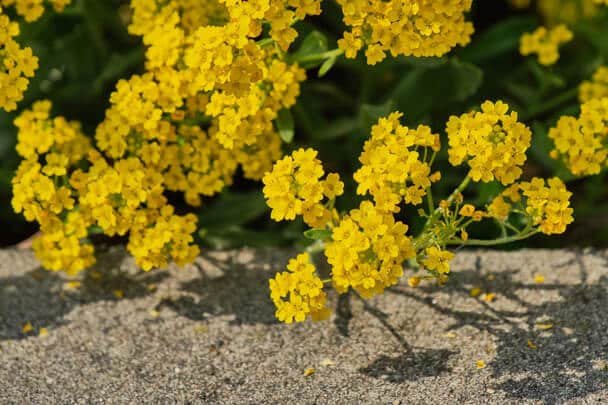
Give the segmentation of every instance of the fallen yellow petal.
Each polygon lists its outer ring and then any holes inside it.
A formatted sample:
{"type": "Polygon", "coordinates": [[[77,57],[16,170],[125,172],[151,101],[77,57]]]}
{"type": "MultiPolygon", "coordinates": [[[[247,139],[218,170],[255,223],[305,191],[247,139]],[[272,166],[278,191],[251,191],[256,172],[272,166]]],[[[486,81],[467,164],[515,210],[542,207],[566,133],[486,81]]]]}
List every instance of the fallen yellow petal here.
{"type": "Polygon", "coordinates": [[[530,340],[527,341],[527,346],[532,349],[537,349],[537,345],[533,342],[530,340]]]}
{"type": "Polygon", "coordinates": [[[551,323],[537,323],[536,326],[538,329],[543,330],[548,330],[553,328],[553,324],[551,323]]]}
{"type": "Polygon", "coordinates": [[[149,315],[153,318],[158,318],[160,316],[160,312],[156,310],[151,310],[149,313],[149,315]]]}
{"type": "Polygon", "coordinates": [[[75,280],[72,281],[68,281],[63,284],[64,289],[75,289],[80,287],[82,282],[75,280]]]}
{"type": "Polygon", "coordinates": [[[493,302],[496,298],[496,293],[487,293],[482,295],[482,299],[487,302],[493,302]]]}
{"type": "Polygon", "coordinates": [[[124,297],[124,292],[122,290],[118,289],[113,291],[113,295],[118,299],[120,299],[124,297]]]}
{"type": "Polygon", "coordinates": [[[408,278],[408,285],[413,288],[417,287],[420,283],[420,278],[415,276],[408,278]]]}
{"type": "Polygon", "coordinates": [[[542,275],[537,274],[534,278],[534,282],[538,284],[544,283],[545,279],[546,278],[542,275]]]}
{"type": "Polygon", "coordinates": [[[325,359],[320,362],[321,367],[322,366],[331,366],[335,365],[335,362],[329,359],[325,359]]]}
{"type": "Polygon", "coordinates": [[[44,337],[48,335],[48,329],[44,327],[43,327],[39,329],[39,335],[40,337],[44,337]]]}
{"type": "Polygon", "coordinates": [[[444,337],[452,339],[456,338],[458,336],[453,332],[449,332],[444,334],[444,337]]]}
{"type": "Polygon", "coordinates": [[[488,281],[492,281],[495,280],[496,276],[493,274],[488,274],[486,278],[487,278],[488,281]]]}
{"type": "Polygon", "coordinates": [[[481,293],[481,289],[477,287],[475,287],[470,290],[470,296],[472,297],[476,297],[480,295],[481,293]]]}
{"type": "Polygon", "coordinates": [[[306,369],[303,374],[306,378],[307,377],[313,374],[314,374],[315,370],[314,368],[310,367],[306,369]]]}
{"type": "Polygon", "coordinates": [[[478,369],[482,369],[486,367],[486,363],[482,360],[478,360],[476,363],[477,370],[478,369]]]}
{"type": "Polygon", "coordinates": [[[22,330],[23,333],[28,333],[32,331],[33,329],[32,323],[28,322],[23,325],[22,330]]]}

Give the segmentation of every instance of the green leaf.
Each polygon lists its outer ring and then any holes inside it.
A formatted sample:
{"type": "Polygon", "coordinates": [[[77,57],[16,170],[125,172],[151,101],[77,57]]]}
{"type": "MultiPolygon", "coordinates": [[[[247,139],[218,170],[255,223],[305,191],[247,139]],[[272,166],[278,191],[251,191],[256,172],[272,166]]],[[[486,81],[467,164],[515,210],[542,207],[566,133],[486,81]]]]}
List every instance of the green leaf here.
{"type": "Polygon", "coordinates": [[[332,233],[330,230],[324,229],[310,229],[306,231],[305,230],[304,235],[305,237],[312,240],[329,240],[331,237],[332,233]]]}
{"type": "Polygon", "coordinates": [[[399,59],[408,65],[415,67],[432,68],[441,66],[445,64],[449,61],[449,57],[424,57],[404,56],[399,59]]]}
{"type": "Polygon", "coordinates": [[[200,210],[199,217],[199,227],[205,229],[210,230],[246,224],[260,217],[269,210],[263,196],[260,192],[224,192],[216,200],[213,204],[200,210]]]}
{"type": "Polygon", "coordinates": [[[315,130],[313,133],[314,138],[324,140],[339,138],[347,136],[358,130],[360,127],[360,122],[358,119],[349,117],[347,118],[337,118],[331,121],[330,123],[315,130]]]}
{"type": "Polygon", "coordinates": [[[125,73],[133,69],[138,65],[142,64],[144,59],[144,50],[141,46],[122,53],[115,53],[111,54],[107,63],[101,71],[93,84],[94,90],[99,93],[103,88],[104,85],[110,82],[115,81],[125,75],[125,73]]]}
{"type": "Polygon", "coordinates": [[[478,37],[475,37],[472,43],[459,52],[459,57],[469,62],[478,63],[486,61],[500,55],[511,52],[517,52],[521,35],[526,32],[532,31],[538,24],[537,18],[526,16],[522,17],[518,16],[507,19],[494,25],[478,37]]]}
{"type": "Polygon", "coordinates": [[[336,63],[337,59],[336,57],[332,57],[334,58],[327,59],[321,66],[318,73],[318,77],[322,77],[325,76],[334,65],[336,63]]]}
{"type": "Polygon", "coordinates": [[[550,157],[550,153],[554,146],[553,140],[549,138],[547,127],[536,121],[531,125],[533,133],[533,141],[531,144],[529,151],[529,156],[533,158],[535,162],[541,164],[544,168],[549,170],[566,182],[573,180],[575,178],[561,161],[555,160],[550,157]]]}
{"type": "Polygon", "coordinates": [[[485,183],[482,182],[477,184],[477,190],[478,194],[477,199],[477,203],[480,205],[484,205],[490,203],[504,188],[500,183],[496,181],[485,183]]]}
{"type": "MultiPolygon", "coordinates": [[[[294,53],[293,58],[296,61],[302,59],[311,59],[312,56],[324,53],[328,51],[328,42],[326,36],[322,33],[318,31],[312,31],[303,41],[301,47],[294,53]]],[[[324,61],[324,57],[317,60],[311,60],[300,64],[303,68],[307,69],[319,66],[324,61]]]]}
{"type": "Polygon", "coordinates": [[[282,108],[278,113],[277,119],[275,120],[275,124],[282,140],[287,143],[291,143],[294,137],[294,122],[293,117],[289,109],[282,108]]]}
{"type": "Polygon", "coordinates": [[[367,133],[372,126],[376,124],[380,117],[385,117],[391,113],[394,108],[394,104],[392,99],[388,99],[385,103],[379,105],[363,104],[360,109],[359,116],[359,120],[361,128],[367,133]]]}
{"type": "Polygon", "coordinates": [[[396,86],[391,96],[399,110],[407,113],[406,118],[412,121],[418,120],[425,114],[456,102],[462,102],[477,92],[483,81],[483,71],[473,64],[453,59],[447,63],[433,68],[414,68],[407,73],[396,86]]]}

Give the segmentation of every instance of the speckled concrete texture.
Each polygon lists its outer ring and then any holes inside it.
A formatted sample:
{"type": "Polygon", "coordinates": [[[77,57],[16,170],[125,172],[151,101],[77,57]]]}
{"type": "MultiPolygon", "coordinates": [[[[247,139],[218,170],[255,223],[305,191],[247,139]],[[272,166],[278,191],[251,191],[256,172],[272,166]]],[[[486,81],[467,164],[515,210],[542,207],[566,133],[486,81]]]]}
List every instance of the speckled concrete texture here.
{"type": "Polygon", "coordinates": [[[446,287],[430,285],[415,289],[402,284],[367,302],[353,295],[330,298],[335,313],[329,321],[288,326],[275,323],[266,280],[285,265],[292,251],[248,250],[206,253],[196,264],[183,269],[171,268],[143,274],[120,248],[114,248],[102,254],[98,264],[75,285],[62,275],[42,271],[30,251],[0,250],[0,403],[46,404],[51,403],[305,403],[389,403],[608,403],[608,252],[529,250],[513,252],[459,251],[454,262],[452,279],[446,287]],[[482,295],[471,298],[470,289],[480,287],[482,295]],[[483,300],[483,293],[496,293],[494,301],[483,300]],[[29,321],[34,330],[24,334],[22,326],[29,321]],[[314,374],[304,377],[304,369],[314,368],[314,374]],[[40,327],[49,329],[47,336],[39,336],[40,327]],[[478,369],[477,361],[485,361],[485,368],[478,369]]]}

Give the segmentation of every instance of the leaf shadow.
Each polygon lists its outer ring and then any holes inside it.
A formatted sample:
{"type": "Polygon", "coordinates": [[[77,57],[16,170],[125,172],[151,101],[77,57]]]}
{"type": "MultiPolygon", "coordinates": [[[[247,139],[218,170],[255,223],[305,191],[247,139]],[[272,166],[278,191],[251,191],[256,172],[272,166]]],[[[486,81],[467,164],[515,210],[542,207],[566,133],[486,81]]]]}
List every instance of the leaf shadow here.
{"type": "Polygon", "coordinates": [[[227,252],[219,258],[205,253],[194,263],[198,268],[200,277],[181,283],[179,290],[188,293],[177,298],[164,299],[158,304],[157,309],[167,308],[180,315],[196,321],[204,321],[213,316],[232,316],[231,324],[274,324],[278,322],[274,315],[275,309],[268,293],[268,281],[274,274],[286,264],[265,249],[259,250],[247,250],[247,260],[238,259],[238,252],[227,252]]]}
{"type": "MultiPolygon", "coordinates": [[[[601,275],[596,282],[590,283],[582,252],[576,251],[572,260],[562,263],[561,266],[576,265],[580,284],[552,283],[545,284],[527,283],[515,280],[519,270],[506,270],[494,274],[493,286],[500,292],[502,298],[517,304],[523,310],[512,310],[500,309],[481,300],[484,311],[459,310],[438,303],[432,298],[438,287],[425,287],[417,291],[400,287],[392,287],[388,292],[414,301],[450,318],[451,322],[446,331],[457,330],[467,326],[490,333],[496,340],[496,356],[488,365],[496,384],[494,388],[517,400],[533,400],[551,403],[573,400],[608,389],[608,340],[605,335],[608,325],[608,275],[601,275]],[[548,301],[526,301],[518,294],[523,290],[535,292],[548,291],[556,293],[559,299],[548,301]],[[549,321],[553,326],[549,328],[538,328],[549,321]]],[[[464,285],[485,285],[488,281],[481,273],[481,261],[477,260],[475,268],[458,272],[456,283],[451,282],[445,289],[447,293],[469,298],[469,290],[464,285]]]]}

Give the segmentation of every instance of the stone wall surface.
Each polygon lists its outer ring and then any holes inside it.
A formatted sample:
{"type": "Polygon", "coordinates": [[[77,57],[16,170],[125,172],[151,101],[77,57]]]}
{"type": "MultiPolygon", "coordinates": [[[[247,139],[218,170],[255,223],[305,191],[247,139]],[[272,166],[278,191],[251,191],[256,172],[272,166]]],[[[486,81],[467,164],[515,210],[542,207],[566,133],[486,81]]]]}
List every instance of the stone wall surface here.
{"type": "Polygon", "coordinates": [[[286,326],[275,322],[267,288],[269,277],[284,266],[293,251],[249,250],[205,253],[195,264],[184,269],[171,268],[145,273],[138,271],[122,249],[113,248],[102,254],[98,264],[74,283],[62,275],[41,270],[30,250],[0,250],[0,403],[335,403],[508,403],[537,402],[608,403],[608,251],[528,250],[511,252],[462,251],[457,254],[448,286],[425,285],[413,290],[404,283],[367,302],[354,295],[330,296],[334,314],[329,321],[286,326]],[[471,288],[479,288],[482,294],[472,298],[471,288]],[[30,333],[22,330],[28,321],[32,326],[30,333]],[[305,377],[307,367],[315,372],[305,377]],[[40,327],[49,331],[41,337],[40,327]]]}

